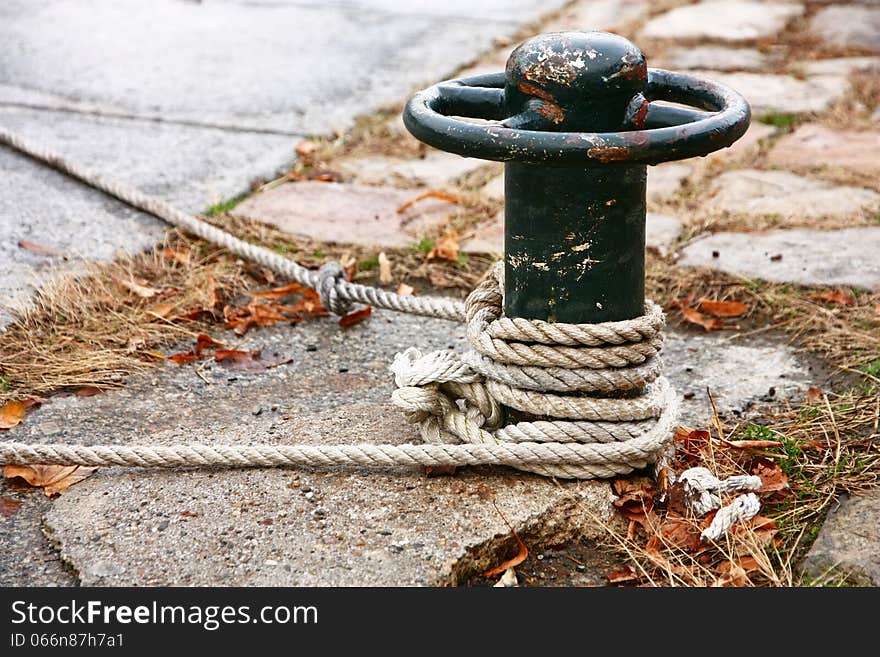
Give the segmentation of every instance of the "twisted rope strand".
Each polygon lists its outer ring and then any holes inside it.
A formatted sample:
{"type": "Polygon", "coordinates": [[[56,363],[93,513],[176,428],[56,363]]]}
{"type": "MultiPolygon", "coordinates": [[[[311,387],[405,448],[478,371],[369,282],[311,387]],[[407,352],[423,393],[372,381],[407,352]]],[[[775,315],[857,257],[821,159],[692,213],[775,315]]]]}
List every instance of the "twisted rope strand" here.
{"type": "Polygon", "coordinates": [[[121,446],[52,445],[0,442],[0,463],[102,466],[179,467],[466,465],[486,464],[505,465],[561,478],[612,477],[655,463],[669,443],[678,403],[656,357],[662,345],[663,312],[657,305],[647,301],[643,317],[599,324],[563,324],[503,316],[503,270],[498,263],[463,303],[441,298],[405,296],[347,282],[339,263],[327,263],[316,272],[234,236],[137,189],[97,173],[0,127],[0,141],[166,222],[317,291],[325,308],[345,315],[356,302],[397,311],[466,322],[471,351],[460,359],[442,351],[423,355],[413,348],[397,355],[391,367],[397,387],[391,399],[418,428],[426,444],[400,444],[248,446],[229,445],[121,446]],[[505,406],[540,417],[504,426],[505,406]]]}

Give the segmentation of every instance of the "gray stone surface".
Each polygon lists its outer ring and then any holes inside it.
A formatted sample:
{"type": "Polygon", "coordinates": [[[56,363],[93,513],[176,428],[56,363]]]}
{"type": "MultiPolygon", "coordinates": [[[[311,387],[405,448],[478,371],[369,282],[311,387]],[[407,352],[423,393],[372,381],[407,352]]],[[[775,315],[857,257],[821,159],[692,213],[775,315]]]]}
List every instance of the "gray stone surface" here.
{"type": "Polygon", "coordinates": [[[861,586],[880,586],[880,492],[874,491],[852,497],[842,496],[827,517],[814,544],[800,565],[801,571],[810,580],[822,583],[845,577],[852,583],[861,586]]]}
{"type": "Polygon", "coordinates": [[[83,100],[96,101],[135,112],[159,112],[169,118],[185,120],[221,120],[243,126],[280,129],[301,133],[321,133],[347,127],[354,115],[369,112],[400,100],[416,85],[437,79],[491,46],[493,38],[511,36],[519,26],[562,3],[521,0],[513,12],[501,1],[480,3],[480,21],[472,21],[475,5],[459,3],[437,5],[430,9],[404,2],[324,3],[257,3],[244,1],[195,3],[160,0],[147,4],[106,0],[83,5],[48,0],[36,6],[25,0],[5,2],[0,23],[0,41],[7,45],[0,54],[0,83],[83,100]]]}
{"type": "Polygon", "coordinates": [[[722,71],[759,71],[764,70],[769,66],[770,58],[758,50],[751,48],[736,48],[721,46],[707,45],[703,46],[681,47],[672,48],[662,55],[662,67],[672,70],[687,69],[708,69],[722,71]]]}
{"type": "MultiPolygon", "coordinates": [[[[459,1],[425,6],[394,0],[363,0],[359,2],[183,2],[167,0],[145,3],[96,0],[87,4],[49,1],[8,0],[0,10],[0,123],[90,167],[157,195],[188,211],[197,212],[248,190],[252,180],[272,177],[292,163],[299,134],[324,133],[349,127],[354,117],[398,102],[416,87],[443,77],[492,46],[494,39],[512,36],[519,26],[560,5],[561,1],[518,0],[513,4],[492,0],[476,7],[459,1]]],[[[136,251],[147,247],[161,235],[159,225],[107,201],[99,192],[73,191],[68,200],[53,174],[41,166],[26,165],[15,176],[15,185],[0,183],[0,226],[7,237],[0,245],[7,266],[0,280],[0,308],[29,299],[31,286],[42,279],[47,260],[19,250],[12,234],[69,250],[71,259],[83,253],[97,259],[110,259],[116,247],[136,251]]],[[[8,313],[0,309],[0,326],[10,321],[8,313]]]]}
{"type": "Polygon", "coordinates": [[[820,124],[804,124],[778,140],[768,154],[768,163],[795,170],[841,169],[869,176],[880,177],[880,131],[855,131],[831,129],[820,124]]]}
{"type": "Polygon", "coordinates": [[[500,210],[493,219],[479,224],[472,229],[471,233],[461,242],[461,251],[465,253],[485,253],[503,256],[504,252],[504,210],[500,210]]]}
{"type": "Polygon", "coordinates": [[[616,32],[621,28],[634,21],[642,19],[650,8],[650,3],[646,0],[587,0],[571,4],[563,9],[560,15],[543,26],[542,31],[597,30],[616,32]]]}
{"type": "Polygon", "coordinates": [[[487,198],[493,200],[504,200],[505,192],[505,184],[503,172],[501,175],[495,177],[486,184],[481,190],[481,194],[487,198]]]}
{"type": "MultiPolygon", "coordinates": [[[[509,532],[492,501],[533,546],[599,532],[589,513],[608,521],[612,518],[610,486],[605,482],[562,483],[502,468],[467,468],[452,477],[426,478],[420,467],[381,468],[162,472],[104,469],[54,501],[46,519],[47,531],[83,584],[364,585],[409,585],[451,582],[504,560],[496,551],[509,543],[509,532]]],[[[4,439],[125,443],[311,443],[408,442],[418,435],[388,401],[394,386],[387,368],[395,352],[413,344],[424,350],[463,345],[462,325],[376,311],[368,321],[343,332],[332,319],[252,333],[239,345],[294,359],[292,363],[261,374],[235,373],[207,360],[197,376],[194,366],[167,365],[130,382],[127,388],[90,398],[55,398],[4,439]]]]}
{"type": "Polygon", "coordinates": [[[811,75],[840,74],[848,74],[854,71],[863,71],[875,69],[880,69],[880,57],[873,57],[865,56],[863,57],[847,57],[818,60],[804,63],[802,67],[806,74],[811,75]]]}
{"type": "Polygon", "coordinates": [[[827,231],[804,229],[794,229],[744,233],[720,233],[697,239],[685,246],[678,264],[685,266],[707,266],[722,271],[747,277],[770,281],[823,286],[848,286],[873,290],[880,290],[880,261],[877,257],[880,247],[880,227],[862,227],[827,231]]]}
{"type": "Polygon", "coordinates": [[[849,83],[844,73],[833,75],[816,75],[801,79],[791,75],[778,75],[742,72],[726,73],[717,71],[699,70],[692,73],[697,76],[705,77],[729,86],[743,95],[750,103],[754,121],[771,114],[793,114],[822,112],[830,108],[834,102],[846,93],[849,88],[849,83]]]}
{"type": "Polygon", "coordinates": [[[648,212],[646,218],[646,246],[657,251],[662,255],[668,254],[672,245],[676,242],[682,231],[682,226],[680,221],[676,217],[648,212]]]}
{"type": "Polygon", "coordinates": [[[776,128],[772,126],[753,120],[745,134],[731,146],[714,152],[706,156],[707,161],[721,163],[729,163],[753,157],[763,140],[775,134],[776,128]]]}
{"type": "Polygon", "coordinates": [[[781,2],[759,2],[752,0],[704,0],[697,3],[676,8],[653,18],[645,25],[640,34],[641,38],[698,39],[709,39],[727,42],[748,41],[772,35],[780,31],[790,19],[803,13],[803,5],[781,2]]]}
{"type": "Polygon", "coordinates": [[[647,174],[647,186],[646,195],[648,201],[661,201],[670,199],[677,194],[686,178],[690,175],[693,169],[692,165],[676,162],[670,162],[648,167],[647,174]]]}
{"type": "Polygon", "coordinates": [[[812,31],[822,37],[827,44],[843,48],[862,48],[875,52],[880,52],[880,8],[849,6],[831,6],[822,9],[813,16],[810,26],[812,31]]]}
{"type": "Polygon", "coordinates": [[[784,400],[802,399],[805,391],[815,377],[809,366],[799,360],[794,350],[782,341],[735,339],[735,332],[719,331],[706,334],[700,327],[689,331],[674,331],[667,334],[662,353],[666,376],[670,379],[681,399],[679,424],[706,429],[712,416],[707,390],[711,392],[721,418],[736,419],[747,414],[756,402],[772,403],[784,400]]]}
{"type": "MultiPolygon", "coordinates": [[[[344,469],[169,471],[105,468],[52,501],[43,526],[80,585],[415,585],[461,581],[509,556],[510,536],[493,500],[533,550],[579,536],[594,537],[601,533],[590,516],[613,519],[607,482],[560,483],[504,468],[464,468],[453,477],[426,478],[418,467],[344,469]]],[[[258,374],[237,373],[205,360],[199,367],[168,364],[129,381],[127,387],[92,397],[55,397],[3,438],[24,441],[133,444],[202,442],[247,444],[405,442],[418,436],[388,401],[393,387],[387,367],[395,352],[405,347],[463,349],[464,333],[462,325],[377,311],[368,321],[343,332],[332,319],[253,332],[243,339],[215,333],[237,348],[260,348],[272,358],[293,358],[292,363],[258,374]]],[[[672,333],[668,336],[664,352],[669,375],[683,399],[681,423],[704,427],[707,421],[706,386],[710,388],[723,415],[740,415],[775,386],[775,399],[799,394],[806,372],[789,347],[769,342],[740,344],[722,334],[672,333]]],[[[71,584],[68,576],[53,563],[54,573],[26,561],[19,550],[33,550],[31,543],[13,543],[0,554],[0,573],[15,566],[16,580],[71,584]]],[[[0,482],[0,495],[7,495],[8,482],[0,482]]]]}
{"type": "Polygon", "coordinates": [[[466,158],[447,152],[431,150],[423,158],[409,159],[401,159],[381,157],[372,157],[342,160],[333,164],[343,172],[351,176],[357,182],[374,185],[402,183],[412,183],[432,188],[441,188],[450,185],[454,180],[486,165],[486,161],[473,158],[466,158]]]}
{"type": "Polygon", "coordinates": [[[842,217],[874,211],[880,204],[880,194],[868,189],[836,185],[826,181],[802,176],[785,171],[765,171],[745,169],[728,171],[717,177],[710,187],[712,196],[709,200],[710,207],[734,213],[753,215],[778,215],[782,217],[842,217]]]}
{"type": "Polygon", "coordinates": [[[233,210],[234,215],[271,224],[290,234],[322,241],[370,246],[407,247],[424,235],[435,233],[447,223],[448,217],[456,212],[456,206],[448,201],[433,199],[419,201],[403,213],[398,213],[397,209],[418,195],[414,191],[349,183],[298,182],[285,184],[248,198],[233,210]]]}

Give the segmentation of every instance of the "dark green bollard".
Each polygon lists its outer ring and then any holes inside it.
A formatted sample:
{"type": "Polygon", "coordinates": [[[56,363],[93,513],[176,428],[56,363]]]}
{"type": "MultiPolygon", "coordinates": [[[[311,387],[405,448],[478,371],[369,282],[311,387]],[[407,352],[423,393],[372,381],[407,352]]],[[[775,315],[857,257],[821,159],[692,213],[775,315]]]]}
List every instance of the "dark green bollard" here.
{"type": "Polygon", "coordinates": [[[730,145],[746,131],[750,116],[748,104],[739,94],[716,83],[647,67],[641,51],[621,36],[598,32],[571,32],[542,35],[524,42],[510,55],[505,73],[447,81],[415,95],[407,104],[403,121],[416,137],[434,146],[463,155],[505,161],[505,315],[570,323],[594,323],[627,319],[641,315],[644,307],[646,191],[646,165],[705,154],[730,145]],[[480,126],[451,116],[471,116],[498,122],[480,126]],[[657,99],[698,106],[700,111],[655,103],[657,99]]]}

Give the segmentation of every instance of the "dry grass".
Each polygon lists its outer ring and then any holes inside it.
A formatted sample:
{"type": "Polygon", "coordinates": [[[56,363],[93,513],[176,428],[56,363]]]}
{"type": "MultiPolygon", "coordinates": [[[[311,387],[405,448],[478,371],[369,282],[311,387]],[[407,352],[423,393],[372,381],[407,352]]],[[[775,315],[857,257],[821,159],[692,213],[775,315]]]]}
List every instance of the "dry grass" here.
{"type": "Polygon", "coordinates": [[[831,571],[817,580],[809,580],[796,571],[796,564],[812,544],[827,512],[840,492],[853,493],[875,489],[880,485],[880,451],[877,444],[880,415],[880,388],[873,385],[841,394],[815,395],[802,406],[768,409],[764,416],[726,428],[715,416],[712,428],[691,442],[681,442],[671,469],[676,472],[698,465],[709,469],[718,477],[758,472],[779,484],[762,493],[762,513],[749,523],[738,525],[718,542],[707,542],[696,539],[711,517],[697,518],[683,512],[676,498],[676,486],[666,490],[643,483],[644,502],[640,506],[629,503],[623,509],[627,518],[635,519],[626,534],[606,524],[606,545],[623,559],[627,568],[610,575],[609,579],[623,585],[678,586],[771,586],[840,585],[848,583],[845,575],[831,571]],[[730,440],[770,440],[779,442],[779,447],[760,449],[731,449],[730,440]]]}

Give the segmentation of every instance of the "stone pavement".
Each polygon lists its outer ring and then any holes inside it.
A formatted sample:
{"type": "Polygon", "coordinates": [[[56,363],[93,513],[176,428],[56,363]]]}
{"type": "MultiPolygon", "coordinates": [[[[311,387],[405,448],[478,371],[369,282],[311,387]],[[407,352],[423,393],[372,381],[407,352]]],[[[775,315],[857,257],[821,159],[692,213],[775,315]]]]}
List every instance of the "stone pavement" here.
{"type": "MultiPolygon", "coordinates": [[[[8,0],[0,9],[0,124],[195,213],[247,191],[252,181],[273,177],[294,161],[294,148],[303,135],[328,134],[349,128],[354,117],[396,103],[420,85],[447,76],[529,22],[563,4],[563,0],[490,0],[477,4],[458,1],[414,5],[396,0],[258,3],[243,0],[192,2],[161,0],[145,3],[96,0],[87,4],[48,0],[8,0]]],[[[54,269],[70,270],[81,257],[107,261],[120,251],[138,252],[156,242],[164,228],[157,220],[134,212],[5,149],[0,150],[0,172],[15,171],[0,182],[0,226],[4,227],[0,256],[6,265],[0,275],[0,327],[9,321],[8,309],[26,303],[32,289],[54,269]],[[40,255],[18,246],[20,239],[62,251],[65,257],[40,255]]]]}
{"type": "MultiPolygon", "coordinates": [[[[466,62],[474,73],[501,69],[509,44],[468,62],[550,5],[520,1],[499,21],[491,3],[445,2],[441,9],[400,10],[392,0],[354,3],[162,3],[133,10],[141,22],[167,21],[175,27],[151,44],[133,27],[104,37],[117,56],[105,69],[78,32],[112,24],[120,9],[106,2],[88,19],[67,4],[44,2],[33,17],[14,2],[0,10],[0,34],[16,43],[60,43],[15,61],[12,48],[0,56],[0,120],[64,147],[194,211],[245,190],[252,177],[289,161],[299,135],[346,127],[353,116],[402,99],[412,87],[444,77],[466,62]],[[91,107],[166,122],[84,114],[91,107]],[[145,135],[161,135],[162,153],[150,148],[145,135]],[[36,76],[47,84],[37,90],[22,81],[36,76]],[[473,25],[461,18],[479,10],[483,17],[473,25]],[[316,56],[326,74],[315,80],[316,56]],[[79,102],[77,111],[49,108],[79,102]],[[126,68],[142,72],[134,85],[126,68]],[[184,80],[189,94],[172,93],[184,80]],[[345,37],[346,53],[332,46],[345,37]]],[[[610,490],[606,482],[560,483],[504,469],[468,467],[454,477],[426,478],[420,470],[157,472],[105,469],[51,502],[0,483],[0,491],[23,505],[0,523],[0,583],[318,585],[455,583],[504,557],[512,543],[500,511],[535,548],[583,536],[592,544],[602,531],[595,520],[611,521],[610,490]]],[[[865,4],[701,0],[664,10],[638,0],[577,1],[536,30],[602,28],[620,31],[646,47],[650,65],[686,69],[730,84],[748,96],[758,119],[736,146],[707,158],[650,168],[648,240],[650,251],[682,266],[706,266],[749,277],[813,285],[880,289],[876,260],[880,187],[874,172],[879,109],[865,105],[842,124],[834,118],[861,90],[852,86],[880,63],[880,46],[856,24],[847,43],[821,26],[821,12],[870,25],[879,9],[865,4]],[[745,227],[711,235],[704,225],[720,217],[745,227]],[[748,221],[772,221],[778,227],[756,235],[748,221]],[[817,47],[810,60],[796,48],[817,47]]],[[[404,442],[415,435],[388,401],[392,387],[386,365],[403,347],[461,348],[461,326],[376,311],[370,321],[341,332],[331,320],[255,332],[239,344],[292,358],[291,364],[259,374],[232,373],[211,362],[199,369],[168,364],[96,398],[56,397],[6,435],[17,440],[136,443],[214,440],[234,442],[404,442]]],[[[234,212],[306,237],[398,249],[442,229],[450,213],[442,201],[425,202],[408,221],[394,212],[400,201],[431,187],[478,194],[495,203],[503,196],[503,180],[496,175],[480,190],[467,187],[482,164],[431,152],[423,159],[357,157],[338,162],[343,183],[291,183],[248,198],[234,212]]],[[[803,399],[805,387],[826,385],[824,367],[799,354],[779,336],[671,331],[663,352],[668,374],[683,399],[682,423],[706,425],[708,387],[725,417],[746,417],[756,403],[803,399]]],[[[53,213],[72,225],[87,212],[111,231],[90,236],[97,248],[66,242],[49,244],[103,258],[119,247],[143,248],[160,235],[157,223],[1,151],[25,189],[52,185],[47,202],[36,198],[25,239],[43,243],[67,233],[40,228],[53,213]],[[110,225],[126,220],[124,244],[110,225]]],[[[807,563],[809,574],[836,565],[878,585],[875,534],[854,550],[851,536],[877,523],[880,510],[876,494],[845,501],[825,526],[807,563]]],[[[502,214],[475,227],[466,251],[501,252],[502,214]]],[[[12,289],[43,262],[6,245],[19,272],[7,285],[12,289]]],[[[20,217],[17,200],[6,188],[0,198],[0,217],[20,217]]]]}

